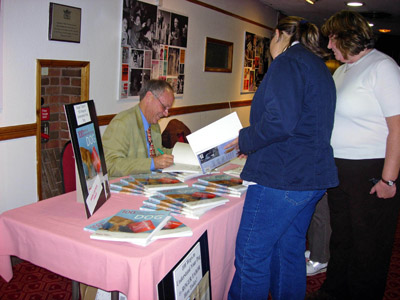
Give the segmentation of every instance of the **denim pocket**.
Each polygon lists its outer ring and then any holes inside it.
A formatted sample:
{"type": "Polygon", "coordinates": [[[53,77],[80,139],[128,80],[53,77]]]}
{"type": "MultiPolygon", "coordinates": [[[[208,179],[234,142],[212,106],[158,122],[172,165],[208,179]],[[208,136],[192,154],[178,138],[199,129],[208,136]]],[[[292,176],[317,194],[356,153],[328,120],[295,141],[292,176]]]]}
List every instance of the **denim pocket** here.
{"type": "Polygon", "coordinates": [[[302,205],[307,202],[311,200],[315,197],[316,191],[286,191],[285,194],[285,201],[286,201],[294,206],[302,205]]]}

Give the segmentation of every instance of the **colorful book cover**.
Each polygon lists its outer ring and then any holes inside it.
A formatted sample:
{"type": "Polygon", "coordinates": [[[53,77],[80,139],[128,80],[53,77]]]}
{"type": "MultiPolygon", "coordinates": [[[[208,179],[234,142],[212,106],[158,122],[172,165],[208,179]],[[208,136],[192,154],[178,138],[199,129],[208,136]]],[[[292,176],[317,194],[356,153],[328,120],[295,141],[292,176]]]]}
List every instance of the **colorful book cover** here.
{"type": "Polygon", "coordinates": [[[211,185],[204,183],[198,182],[196,182],[192,184],[192,186],[201,190],[216,194],[217,195],[222,196],[241,197],[243,193],[244,192],[236,191],[232,190],[226,187],[222,187],[211,185]]]}
{"type": "Polygon", "coordinates": [[[216,175],[213,175],[202,177],[198,179],[198,182],[206,184],[211,186],[224,187],[228,188],[229,190],[243,192],[247,190],[247,186],[242,185],[243,181],[243,180],[239,178],[226,174],[220,174],[216,175]]]}
{"type": "Polygon", "coordinates": [[[77,200],[84,202],[86,214],[88,218],[94,214],[105,202],[110,196],[110,190],[106,165],[95,107],[93,100],[64,105],[64,107],[72,143],[78,174],[77,178],[81,189],[77,192],[82,198],[77,200]]]}
{"type": "Polygon", "coordinates": [[[144,193],[144,191],[142,187],[136,186],[132,184],[126,183],[121,181],[117,181],[119,182],[110,183],[110,187],[111,193],[119,193],[135,195],[143,195],[144,193]]]}
{"type": "Polygon", "coordinates": [[[192,235],[192,230],[184,224],[172,216],[166,211],[147,211],[128,209],[123,209],[115,215],[97,222],[86,227],[90,228],[99,227],[99,223],[103,223],[100,228],[94,231],[90,237],[93,239],[113,241],[128,242],[142,246],[146,246],[157,239],[192,235]]]}
{"type": "Polygon", "coordinates": [[[192,210],[186,208],[179,210],[177,210],[171,207],[163,207],[162,205],[158,204],[151,203],[150,201],[146,201],[140,208],[140,210],[149,211],[158,211],[162,210],[169,211],[171,214],[176,215],[182,216],[187,218],[196,219],[200,219],[202,215],[203,215],[210,210],[218,206],[220,206],[224,204],[225,203],[219,203],[214,206],[211,206],[200,209],[192,210]]]}
{"type": "Polygon", "coordinates": [[[221,197],[213,193],[208,192],[194,187],[187,187],[185,188],[159,191],[157,194],[150,197],[153,201],[162,201],[166,202],[168,200],[181,205],[188,208],[193,209],[209,206],[213,206],[217,203],[225,203],[229,201],[227,198],[221,197]]]}
{"type": "Polygon", "coordinates": [[[145,174],[139,174],[131,175],[130,178],[134,180],[133,184],[137,184],[142,187],[146,190],[151,191],[157,191],[161,190],[178,188],[187,187],[188,185],[182,182],[174,176],[169,174],[159,173],[147,173],[145,174]]]}

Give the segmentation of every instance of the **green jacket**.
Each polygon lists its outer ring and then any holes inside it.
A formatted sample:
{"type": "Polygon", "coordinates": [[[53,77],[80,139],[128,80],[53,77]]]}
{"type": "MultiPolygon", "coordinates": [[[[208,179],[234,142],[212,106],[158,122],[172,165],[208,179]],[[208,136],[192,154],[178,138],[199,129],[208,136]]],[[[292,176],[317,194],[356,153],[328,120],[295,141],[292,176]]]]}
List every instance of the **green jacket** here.
{"type": "MultiPolygon", "coordinates": [[[[121,112],[114,117],[107,127],[102,137],[102,141],[104,150],[107,169],[110,179],[125,176],[136,173],[146,173],[150,172],[151,160],[148,156],[147,146],[145,133],[139,106],[139,104],[129,109],[121,112]]],[[[162,147],[161,136],[161,130],[159,124],[151,124],[151,130],[152,138],[155,148],[160,148],[165,154],[170,154],[173,150],[162,147]]]]}

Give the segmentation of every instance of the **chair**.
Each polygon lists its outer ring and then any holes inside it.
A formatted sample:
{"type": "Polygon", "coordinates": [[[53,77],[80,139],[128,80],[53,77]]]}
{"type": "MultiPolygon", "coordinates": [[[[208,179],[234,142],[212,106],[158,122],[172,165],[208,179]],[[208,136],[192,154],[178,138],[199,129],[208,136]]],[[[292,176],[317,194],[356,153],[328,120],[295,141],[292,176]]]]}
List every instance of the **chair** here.
{"type": "Polygon", "coordinates": [[[191,132],[189,128],[182,122],[176,119],[171,119],[162,133],[162,145],[166,148],[173,148],[176,142],[179,142],[188,143],[186,136],[190,134],[191,132]]]}
{"type": "Polygon", "coordinates": [[[75,160],[71,141],[68,141],[63,147],[63,148],[61,152],[60,167],[61,171],[62,185],[63,193],[67,193],[76,190],[76,183],[75,164],[75,160]]]}

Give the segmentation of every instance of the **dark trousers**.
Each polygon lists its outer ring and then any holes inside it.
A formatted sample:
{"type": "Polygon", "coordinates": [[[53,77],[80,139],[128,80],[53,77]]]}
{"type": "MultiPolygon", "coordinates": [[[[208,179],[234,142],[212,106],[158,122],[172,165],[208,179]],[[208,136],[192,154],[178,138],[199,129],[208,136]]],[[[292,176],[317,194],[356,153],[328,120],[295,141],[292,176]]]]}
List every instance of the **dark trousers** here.
{"type": "Polygon", "coordinates": [[[370,196],[369,192],[373,185],[371,178],[380,178],[384,163],[384,159],[355,160],[335,159],[338,169],[340,186],[328,190],[328,199],[332,232],[330,242],[330,258],[327,271],[327,277],[321,289],[340,299],[382,300],[385,289],[387,276],[397,222],[400,203],[398,186],[396,196],[390,199],[380,199],[374,194],[370,196]]]}
{"type": "Polygon", "coordinates": [[[329,261],[329,244],[331,232],[330,223],[330,219],[329,208],[328,204],[327,195],[325,194],[319,202],[318,202],[309,227],[307,232],[308,248],[310,251],[310,258],[313,262],[326,263],[329,261]]]}

